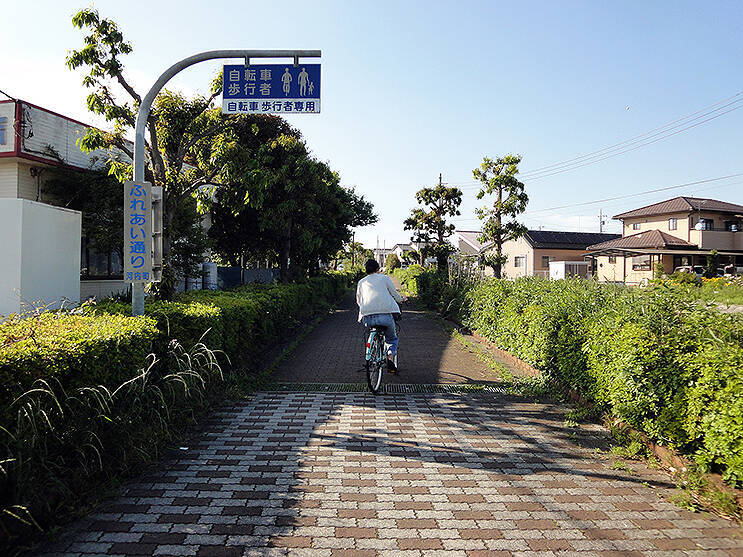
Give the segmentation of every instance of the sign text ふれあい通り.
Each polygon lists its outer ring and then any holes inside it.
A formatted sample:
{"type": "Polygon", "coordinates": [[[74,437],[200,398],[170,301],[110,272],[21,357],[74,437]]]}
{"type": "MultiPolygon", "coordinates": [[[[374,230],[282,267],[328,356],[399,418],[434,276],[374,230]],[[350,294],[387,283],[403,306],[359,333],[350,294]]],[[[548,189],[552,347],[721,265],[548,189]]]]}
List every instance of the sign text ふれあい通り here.
{"type": "Polygon", "coordinates": [[[241,65],[225,65],[223,73],[223,113],[278,113],[285,114],[320,113],[320,86],[321,64],[300,64],[296,66],[289,64],[266,64],[245,66],[241,65]]]}
{"type": "Polygon", "coordinates": [[[124,183],[124,281],[133,283],[146,282],[151,282],[153,278],[152,247],[153,216],[152,211],[152,188],[150,182],[135,182],[129,181],[124,183]]]}

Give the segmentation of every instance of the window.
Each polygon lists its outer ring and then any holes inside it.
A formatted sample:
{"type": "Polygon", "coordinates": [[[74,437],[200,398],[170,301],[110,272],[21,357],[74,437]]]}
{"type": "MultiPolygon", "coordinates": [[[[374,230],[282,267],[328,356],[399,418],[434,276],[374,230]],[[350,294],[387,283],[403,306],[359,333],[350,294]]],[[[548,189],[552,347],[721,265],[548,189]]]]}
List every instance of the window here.
{"type": "Polygon", "coordinates": [[[8,117],[0,117],[0,145],[5,145],[7,142],[7,131],[8,117]]]}
{"type": "Polygon", "coordinates": [[[608,262],[611,264],[615,264],[616,262],[616,256],[609,256],[608,258],[608,262]]]}
{"type": "Polygon", "coordinates": [[[549,268],[549,262],[555,260],[555,258],[551,256],[542,256],[541,259],[542,268],[549,268]]]}
{"type": "Polygon", "coordinates": [[[632,258],[632,269],[635,271],[646,271],[651,269],[650,256],[638,256],[632,258]]]}
{"type": "Polygon", "coordinates": [[[633,223],[632,227],[634,231],[635,230],[640,230],[640,223],[633,223]]]}
{"type": "Polygon", "coordinates": [[[671,230],[677,230],[677,219],[675,218],[670,218],[668,221],[668,229],[671,230]]]}
{"type": "Polygon", "coordinates": [[[741,230],[740,223],[737,221],[725,221],[725,230],[728,231],[736,232],[741,230]]]}
{"type": "Polygon", "coordinates": [[[708,219],[704,218],[706,219],[700,219],[700,224],[702,225],[701,229],[704,230],[713,230],[714,228],[714,220],[712,219],[708,219]]]}
{"type": "Polygon", "coordinates": [[[514,265],[516,268],[525,267],[525,256],[516,256],[514,259],[514,265]]]}

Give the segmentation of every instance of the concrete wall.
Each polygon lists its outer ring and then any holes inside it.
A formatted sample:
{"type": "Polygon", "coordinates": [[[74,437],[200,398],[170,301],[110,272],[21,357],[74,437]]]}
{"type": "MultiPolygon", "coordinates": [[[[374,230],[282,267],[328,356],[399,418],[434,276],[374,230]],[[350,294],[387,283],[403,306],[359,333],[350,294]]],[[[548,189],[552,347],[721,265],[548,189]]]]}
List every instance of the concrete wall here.
{"type": "Polygon", "coordinates": [[[116,295],[127,293],[129,285],[122,280],[84,280],[80,281],[80,300],[83,301],[93,298],[100,300],[116,295]]]}
{"type": "Polygon", "coordinates": [[[21,199],[0,199],[0,256],[2,263],[0,274],[0,316],[29,311],[41,305],[54,309],[63,304],[77,304],[80,299],[80,257],[81,213],[21,199]]]}

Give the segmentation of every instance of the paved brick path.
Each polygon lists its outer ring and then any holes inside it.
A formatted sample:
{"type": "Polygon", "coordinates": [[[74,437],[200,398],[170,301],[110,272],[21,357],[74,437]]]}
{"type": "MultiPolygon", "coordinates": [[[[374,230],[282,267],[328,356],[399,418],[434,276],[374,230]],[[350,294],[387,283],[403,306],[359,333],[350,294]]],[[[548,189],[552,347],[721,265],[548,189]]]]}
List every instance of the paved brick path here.
{"type": "MultiPolygon", "coordinates": [[[[577,431],[564,425],[566,408],[489,394],[404,394],[375,397],[367,393],[288,393],[264,392],[213,415],[189,447],[176,453],[158,470],[127,485],[122,496],[66,530],[58,544],[37,550],[36,554],[83,555],[326,556],[627,555],[743,555],[741,528],[728,521],[683,510],[662,498],[673,488],[664,473],[633,462],[631,472],[612,465],[615,459],[593,451],[606,435],[599,426],[584,426],[577,431]]],[[[354,319],[347,310],[327,319],[279,372],[281,378],[344,380],[359,361],[345,352],[358,349],[358,336],[326,325],[354,319]]],[[[405,378],[471,380],[488,375],[472,355],[454,345],[417,345],[403,336],[407,362],[420,362],[424,370],[407,369],[405,378]]],[[[449,340],[437,325],[422,316],[404,332],[439,343],[449,340]]]]}
{"type": "MultiPolygon", "coordinates": [[[[422,312],[404,309],[401,323],[399,359],[400,373],[393,375],[385,375],[384,382],[393,384],[480,383],[494,380],[498,378],[488,366],[472,354],[463,349],[461,345],[422,312]]],[[[349,297],[333,315],[321,323],[280,367],[275,373],[276,381],[297,382],[359,383],[366,381],[363,365],[364,328],[357,321],[358,309],[353,298],[349,297]]]]}

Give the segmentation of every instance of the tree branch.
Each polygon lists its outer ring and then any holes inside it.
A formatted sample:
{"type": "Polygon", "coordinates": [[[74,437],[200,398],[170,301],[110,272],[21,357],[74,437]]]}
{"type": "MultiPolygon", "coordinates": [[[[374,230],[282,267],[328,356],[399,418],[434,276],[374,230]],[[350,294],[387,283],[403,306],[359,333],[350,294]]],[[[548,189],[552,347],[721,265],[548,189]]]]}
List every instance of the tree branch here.
{"type": "Polygon", "coordinates": [[[124,89],[133,99],[137,104],[141,104],[141,98],[139,94],[130,86],[121,73],[122,72],[118,72],[115,74],[118,82],[124,89]]]}

